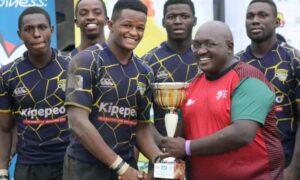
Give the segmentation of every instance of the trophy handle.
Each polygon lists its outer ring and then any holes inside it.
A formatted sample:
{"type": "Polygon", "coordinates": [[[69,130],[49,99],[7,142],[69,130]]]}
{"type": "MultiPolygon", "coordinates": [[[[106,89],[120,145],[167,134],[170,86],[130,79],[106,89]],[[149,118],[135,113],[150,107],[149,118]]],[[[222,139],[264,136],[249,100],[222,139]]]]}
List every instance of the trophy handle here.
{"type": "Polygon", "coordinates": [[[174,137],[178,121],[178,115],[176,111],[174,110],[176,109],[172,109],[171,108],[170,113],[166,113],[165,116],[165,125],[167,133],[168,136],[170,137],[174,137]]]}

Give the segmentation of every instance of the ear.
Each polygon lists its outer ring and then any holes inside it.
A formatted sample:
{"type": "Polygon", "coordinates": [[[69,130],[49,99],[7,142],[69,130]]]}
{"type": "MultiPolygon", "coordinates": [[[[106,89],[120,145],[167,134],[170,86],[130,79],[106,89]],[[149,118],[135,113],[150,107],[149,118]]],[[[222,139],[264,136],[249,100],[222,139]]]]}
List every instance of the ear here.
{"type": "Polygon", "coordinates": [[[110,31],[113,31],[113,26],[114,22],[112,20],[108,20],[107,24],[110,31]]]}
{"type": "Polygon", "coordinates": [[[276,18],[276,20],[274,24],[274,28],[275,28],[279,27],[280,23],[280,18],[276,18]]]}
{"type": "Polygon", "coordinates": [[[234,46],[234,42],[230,40],[228,40],[227,39],[226,44],[228,48],[229,53],[233,54],[234,46]]]}
{"type": "Polygon", "coordinates": [[[197,24],[197,17],[194,17],[193,27],[194,26],[197,24]]]}
{"type": "Polygon", "coordinates": [[[162,25],[165,29],[165,17],[163,17],[162,21],[162,25]]]}
{"type": "Polygon", "coordinates": [[[105,21],[104,25],[108,25],[109,17],[105,17],[105,21]]]}
{"type": "Polygon", "coordinates": [[[52,34],[54,30],[54,27],[52,26],[50,27],[51,33],[52,34]]]}
{"type": "Polygon", "coordinates": [[[17,33],[20,39],[23,40],[21,36],[21,33],[19,29],[17,32],[17,33]]]}

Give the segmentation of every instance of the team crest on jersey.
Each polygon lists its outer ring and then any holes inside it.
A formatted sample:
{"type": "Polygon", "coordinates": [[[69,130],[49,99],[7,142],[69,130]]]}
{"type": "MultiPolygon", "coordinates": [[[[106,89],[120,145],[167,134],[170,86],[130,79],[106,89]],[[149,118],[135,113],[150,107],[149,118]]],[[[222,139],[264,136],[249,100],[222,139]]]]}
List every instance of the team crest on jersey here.
{"type": "Polygon", "coordinates": [[[275,70],[275,77],[276,77],[281,81],[283,82],[286,81],[288,74],[288,70],[284,69],[279,69],[275,70]]]}
{"type": "Polygon", "coordinates": [[[168,73],[164,70],[160,71],[158,71],[156,75],[156,79],[167,79],[169,77],[168,73]]]}
{"type": "Polygon", "coordinates": [[[137,85],[137,90],[141,93],[139,94],[144,95],[146,89],[146,85],[144,83],[140,82],[138,82],[137,85]]]}
{"type": "Polygon", "coordinates": [[[18,88],[14,89],[13,95],[16,97],[23,96],[26,94],[27,94],[28,91],[27,91],[26,87],[22,86],[20,87],[16,87],[18,88]]]}
{"type": "Polygon", "coordinates": [[[65,92],[66,88],[66,79],[62,79],[58,81],[58,88],[65,92]]]}

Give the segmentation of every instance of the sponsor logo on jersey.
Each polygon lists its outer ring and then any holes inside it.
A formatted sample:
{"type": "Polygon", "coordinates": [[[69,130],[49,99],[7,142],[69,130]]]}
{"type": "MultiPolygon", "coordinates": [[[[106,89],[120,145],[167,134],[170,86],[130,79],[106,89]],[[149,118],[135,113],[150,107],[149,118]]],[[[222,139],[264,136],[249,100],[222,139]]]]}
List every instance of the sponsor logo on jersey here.
{"type": "Polygon", "coordinates": [[[46,108],[42,109],[32,109],[30,108],[24,109],[21,111],[21,115],[27,118],[33,119],[38,118],[47,118],[59,115],[64,115],[66,112],[66,110],[64,106],[60,106],[62,107],[46,108]]]}
{"type": "Polygon", "coordinates": [[[81,91],[82,89],[83,91],[83,77],[81,75],[69,74],[68,82],[67,87],[68,85],[68,88],[81,91]]]}
{"type": "Polygon", "coordinates": [[[113,87],[114,85],[114,83],[112,79],[108,78],[102,78],[101,77],[100,82],[101,87],[113,87]]]}
{"type": "Polygon", "coordinates": [[[136,117],[137,115],[137,113],[135,109],[126,107],[121,107],[117,106],[112,103],[101,102],[100,104],[99,111],[100,112],[108,113],[108,115],[118,117],[128,118],[129,117],[136,117]]]}
{"type": "Polygon", "coordinates": [[[169,77],[168,73],[164,70],[160,71],[158,71],[156,75],[156,78],[159,79],[167,79],[169,77]]]}
{"type": "Polygon", "coordinates": [[[21,111],[21,115],[23,116],[23,124],[28,125],[41,125],[57,123],[65,122],[66,121],[66,117],[65,116],[66,110],[64,106],[60,106],[62,107],[47,108],[33,109],[30,108],[24,109],[21,111]],[[57,118],[52,118],[55,117],[57,118]]]}
{"type": "Polygon", "coordinates": [[[275,70],[275,77],[276,77],[281,81],[283,82],[286,81],[288,74],[288,70],[284,69],[279,69],[275,70]]]}
{"type": "Polygon", "coordinates": [[[188,99],[187,103],[185,104],[188,106],[190,106],[194,104],[195,102],[196,101],[192,99],[188,99]]]}
{"type": "Polygon", "coordinates": [[[22,86],[21,87],[17,87],[16,90],[15,88],[13,93],[15,97],[22,96],[26,94],[27,94],[27,90],[26,87],[22,86]]]}
{"type": "Polygon", "coordinates": [[[228,91],[226,90],[219,90],[216,95],[216,98],[217,100],[224,99],[227,97],[228,93],[228,91]]]}

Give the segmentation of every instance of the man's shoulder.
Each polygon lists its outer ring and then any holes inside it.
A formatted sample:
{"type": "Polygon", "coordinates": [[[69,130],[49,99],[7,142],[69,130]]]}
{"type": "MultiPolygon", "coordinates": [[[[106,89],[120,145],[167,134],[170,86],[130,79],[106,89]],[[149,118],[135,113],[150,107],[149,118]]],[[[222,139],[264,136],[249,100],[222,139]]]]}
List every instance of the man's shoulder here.
{"type": "Polygon", "coordinates": [[[248,45],[246,48],[238,52],[234,55],[236,59],[237,58],[239,60],[241,60],[247,53],[248,55],[248,45]]]}
{"type": "Polygon", "coordinates": [[[97,58],[101,57],[101,53],[104,49],[104,47],[102,45],[98,44],[91,46],[86,49],[79,52],[72,58],[71,62],[72,64],[76,64],[81,67],[83,66],[86,67],[90,67],[90,65],[97,61],[97,58]]]}
{"type": "Polygon", "coordinates": [[[300,51],[292,46],[286,43],[281,43],[279,46],[279,47],[282,51],[287,53],[290,57],[292,59],[298,59],[296,60],[300,61],[300,51]]]}
{"type": "Polygon", "coordinates": [[[5,65],[3,65],[0,69],[0,74],[3,75],[7,74],[11,72],[16,68],[20,66],[21,67],[23,66],[19,64],[21,63],[25,60],[24,56],[22,56],[9,63],[5,65]]]}
{"type": "Polygon", "coordinates": [[[134,54],[135,55],[133,55],[137,66],[141,72],[147,74],[152,71],[152,70],[148,64],[140,58],[138,57],[134,54]]]}
{"type": "Polygon", "coordinates": [[[156,56],[157,54],[161,54],[159,53],[166,50],[165,49],[164,43],[166,42],[164,42],[159,45],[155,47],[149,51],[143,56],[142,57],[141,59],[144,61],[151,61],[155,55],[156,56]]]}

